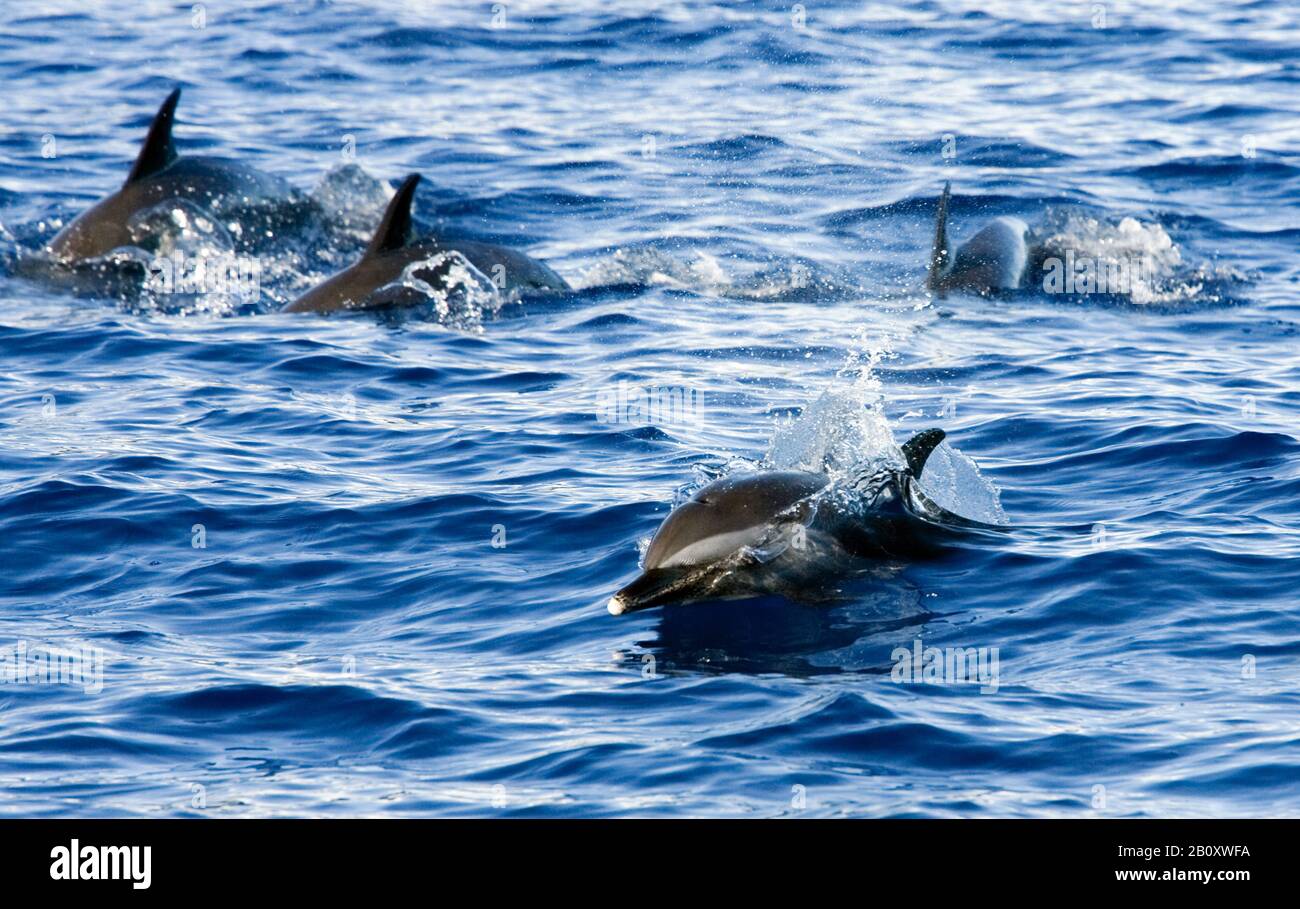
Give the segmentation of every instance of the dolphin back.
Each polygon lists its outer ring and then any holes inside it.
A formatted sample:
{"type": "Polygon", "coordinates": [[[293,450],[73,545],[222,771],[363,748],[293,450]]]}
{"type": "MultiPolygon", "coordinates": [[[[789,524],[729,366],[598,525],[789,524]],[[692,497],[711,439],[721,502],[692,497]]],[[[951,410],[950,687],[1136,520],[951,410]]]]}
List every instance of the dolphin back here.
{"type": "Polygon", "coordinates": [[[186,200],[217,214],[251,212],[263,203],[288,197],[293,190],[285,181],[237,162],[208,157],[179,156],[171,133],[181,89],[174,89],[158,110],[123,186],[80,214],[52,238],[45,249],[56,259],[66,263],[98,257],[135,242],[130,222],[139,213],[170,200],[186,200]]]}
{"type": "Polygon", "coordinates": [[[996,218],[986,225],[958,249],[952,264],[950,280],[975,290],[1013,290],[1019,288],[1028,258],[1026,241],[1027,225],[1018,218],[1004,216],[996,218]]]}
{"type": "MultiPolygon", "coordinates": [[[[391,295],[374,293],[400,277],[406,266],[427,260],[441,253],[458,252],[472,265],[504,290],[566,290],[569,286],[546,265],[508,248],[472,241],[460,242],[430,238],[413,240],[412,202],[422,176],[413,173],[405,177],[388,206],[362,257],[350,267],[313,288],[286,306],[282,311],[328,313],[349,307],[369,309],[396,307],[420,302],[402,291],[391,295]]],[[[448,259],[419,277],[431,284],[445,283],[452,261],[448,259]]]]}
{"type": "Polygon", "coordinates": [[[955,288],[985,294],[994,291],[1016,290],[1020,287],[1028,264],[1027,225],[1018,218],[1006,216],[995,218],[953,251],[948,235],[948,220],[951,194],[950,184],[946,182],[937,207],[934,237],[926,287],[942,297],[945,291],[955,288]]]}

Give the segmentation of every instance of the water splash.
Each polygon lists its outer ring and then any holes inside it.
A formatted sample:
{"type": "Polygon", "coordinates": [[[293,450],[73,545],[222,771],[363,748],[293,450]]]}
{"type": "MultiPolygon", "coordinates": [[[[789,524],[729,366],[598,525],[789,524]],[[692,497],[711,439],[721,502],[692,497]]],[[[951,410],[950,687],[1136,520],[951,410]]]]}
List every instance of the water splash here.
{"type": "Polygon", "coordinates": [[[134,245],[160,256],[182,255],[200,257],[234,253],[235,241],[231,230],[207,209],[187,200],[172,199],[131,215],[128,224],[128,230],[134,245]]]}
{"type": "Polygon", "coordinates": [[[703,252],[695,252],[693,260],[683,253],[674,252],[660,246],[649,245],[616,249],[609,257],[598,262],[586,271],[576,286],[582,289],[622,285],[657,286],[696,291],[730,287],[731,277],[714,257],[703,252]]]}
{"type": "Polygon", "coordinates": [[[363,244],[369,240],[394,192],[389,184],[374,177],[357,164],[350,163],[337,166],[328,171],[308,194],[308,198],[319,207],[322,218],[340,233],[351,235],[354,241],[363,244]]]}
{"type": "Polygon", "coordinates": [[[381,310],[388,319],[434,321],[445,326],[477,333],[482,331],[484,319],[495,315],[509,299],[498,290],[494,283],[459,252],[449,249],[408,265],[397,280],[377,290],[358,308],[381,310]]]}
{"type": "Polygon", "coordinates": [[[870,464],[893,464],[900,467],[904,461],[887,422],[879,395],[865,383],[844,383],[837,380],[795,419],[776,425],[765,461],[770,467],[780,470],[800,470],[825,473],[838,481],[870,464]]]}
{"type": "Polygon", "coordinates": [[[901,466],[904,462],[901,451],[895,442],[884,412],[884,389],[876,371],[879,364],[893,353],[893,337],[861,327],[851,342],[845,364],[813,403],[798,416],[776,424],[765,460],[773,468],[825,472],[837,481],[860,472],[865,465],[874,464],[901,466]]]}
{"type": "Polygon", "coordinates": [[[617,249],[608,257],[588,269],[576,285],[581,289],[626,285],[663,287],[736,299],[772,301],[828,300],[861,291],[860,283],[809,259],[773,257],[759,262],[729,261],[730,268],[726,267],[711,253],[670,243],[617,249]]]}
{"type": "Polygon", "coordinates": [[[1051,264],[1077,273],[1085,267],[1091,270],[1098,287],[1066,292],[1078,298],[1095,295],[1143,306],[1165,306],[1194,303],[1221,303],[1229,285],[1247,280],[1237,269],[1205,263],[1186,264],[1181,250],[1160,223],[1145,223],[1128,216],[1114,222],[1070,210],[1049,209],[1041,226],[1034,233],[1034,261],[1029,271],[1032,281],[1046,289],[1051,264]]]}
{"type": "MultiPolygon", "coordinates": [[[[797,417],[777,425],[764,463],[775,469],[804,470],[829,474],[837,487],[867,471],[902,468],[907,463],[886,418],[884,388],[876,371],[880,363],[893,353],[893,338],[863,329],[852,344],[846,362],[828,388],[797,417]]],[[[944,442],[930,456],[918,485],[935,503],[960,516],[990,524],[1008,524],[997,488],[981,474],[973,459],[944,442]]]]}
{"type": "Polygon", "coordinates": [[[935,449],[927,461],[918,484],[922,491],[936,504],[960,516],[987,524],[1008,525],[1009,521],[1000,503],[1000,493],[996,486],[982,476],[975,462],[969,457],[945,442],[935,449]]]}

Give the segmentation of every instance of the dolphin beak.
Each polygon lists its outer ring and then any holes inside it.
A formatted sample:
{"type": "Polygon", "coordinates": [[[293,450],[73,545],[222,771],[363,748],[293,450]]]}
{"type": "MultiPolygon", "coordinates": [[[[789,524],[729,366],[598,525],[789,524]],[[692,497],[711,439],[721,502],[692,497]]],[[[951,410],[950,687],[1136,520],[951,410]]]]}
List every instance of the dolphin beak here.
{"type": "Polygon", "coordinates": [[[621,615],[628,610],[628,604],[621,594],[616,594],[608,600],[607,608],[609,614],[616,616],[621,615]]]}
{"type": "Polygon", "coordinates": [[[680,597],[674,596],[689,578],[689,572],[664,569],[652,569],[644,572],[630,583],[622,588],[608,601],[607,608],[610,614],[616,616],[660,605],[680,597]]]}

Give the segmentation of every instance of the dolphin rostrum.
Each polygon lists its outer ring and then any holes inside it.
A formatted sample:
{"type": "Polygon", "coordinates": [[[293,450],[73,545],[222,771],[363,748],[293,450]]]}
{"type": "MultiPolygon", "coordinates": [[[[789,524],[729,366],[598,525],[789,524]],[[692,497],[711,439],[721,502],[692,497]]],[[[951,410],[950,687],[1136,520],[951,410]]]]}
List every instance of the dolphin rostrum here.
{"type": "Polygon", "coordinates": [[[938,205],[934,240],[926,288],[942,296],[950,289],[965,290],[981,294],[1020,289],[1028,261],[1027,237],[1029,230],[1026,224],[1018,218],[1006,216],[995,218],[953,252],[947,234],[947,225],[951,183],[946,182],[938,205]]]}
{"type": "Polygon", "coordinates": [[[292,189],[284,181],[238,163],[210,157],[178,155],[172,137],[175,110],[182,89],[176,87],[166,99],[155,116],[135,162],[122,187],[79,215],[47,244],[46,251],[64,264],[102,256],[117,248],[137,243],[132,231],[133,217],[168,200],[186,200],[216,214],[227,210],[288,196],[292,189]]]}
{"type": "Polygon", "coordinates": [[[345,309],[366,309],[394,305],[385,295],[372,296],[378,290],[399,281],[407,267],[431,260],[429,269],[415,275],[431,283],[441,282],[454,261],[450,253],[458,253],[501,290],[568,290],[568,284],[547,266],[517,251],[491,244],[471,241],[442,241],[432,238],[412,240],[411,204],[421,175],[412,173],[406,177],[390,202],[368,247],[357,262],[313,288],[286,306],[283,311],[324,313],[345,309]]]}
{"type": "Polygon", "coordinates": [[[932,451],[946,438],[943,430],[931,429],[919,433],[901,447],[907,467],[873,468],[840,490],[827,474],[802,471],[764,471],[727,476],[707,484],[665,518],[653,537],[643,559],[642,573],[608,600],[609,613],[618,615],[667,603],[729,596],[745,590],[744,575],[781,559],[799,561],[802,554],[864,557],[888,557],[930,550],[943,529],[981,526],[944,510],[924,496],[915,483],[932,451]]]}

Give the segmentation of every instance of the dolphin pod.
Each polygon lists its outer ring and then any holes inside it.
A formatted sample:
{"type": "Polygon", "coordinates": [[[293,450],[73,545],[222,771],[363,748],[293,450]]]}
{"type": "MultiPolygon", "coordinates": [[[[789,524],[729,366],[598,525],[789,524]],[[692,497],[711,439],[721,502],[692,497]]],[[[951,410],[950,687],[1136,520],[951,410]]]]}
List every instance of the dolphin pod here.
{"type": "MultiPolygon", "coordinates": [[[[132,221],[138,214],[169,200],[193,201],[216,213],[290,195],[287,182],[240,163],[208,156],[181,156],[171,136],[181,89],[177,86],[162,103],[123,185],[75,218],[47,244],[45,252],[65,265],[99,257],[133,242],[132,221]]],[[[509,248],[460,238],[449,244],[434,237],[412,238],[411,204],[421,176],[412,173],[402,182],[361,260],[286,305],[283,311],[324,313],[345,309],[371,309],[403,303],[401,294],[385,296],[374,293],[399,279],[408,266],[429,261],[429,269],[414,275],[430,282],[441,280],[455,260],[438,254],[455,251],[502,290],[531,291],[565,291],[569,285],[547,265],[509,248]]],[[[953,251],[947,233],[950,185],[946,183],[938,204],[934,241],[926,286],[940,297],[953,288],[983,294],[1020,287],[1028,260],[1026,224],[1015,217],[998,217],[953,251]]]]}
{"type": "MultiPolygon", "coordinates": [[[[873,466],[847,484],[834,482],[827,474],[804,471],[765,471],[724,477],[706,485],[664,519],[646,550],[641,573],[608,601],[608,611],[615,616],[664,604],[754,592],[744,580],[761,569],[796,563],[822,571],[825,557],[889,557],[927,551],[944,532],[984,527],[945,510],[928,499],[916,484],[932,451],[946,438],[941,429],[920,432],[901,447],[906,466],[873,466]]],[[[124,185],[69,222],[45,248],[54,261],[71,265],[131,244],[135,216],[169,200],[189,200],[217,213],[290,194],[288,183],[250,167],[217,158],[179,155],[171,135],[180,91],[177,87],[160,106],[124,185]]],[[[451,268],[464,263],[491,279],[501,290],[564,291],[569,285],[548,266],[512,249],[481,242],[414,237],[411,210],[420,175],[412,174],[402,180],[360,260],[290,302],[282,311],[324,313],[401,305],[409,300],[399,282],[406,274],[434,285],[445,283],[451,268]]],[[[927,288],[939,296],[954,288],[983,294],[1019,288],[1027,265],[1027,225],[1012,217],[996,218],[954,250],[947,235],[950,185],[946,184],[939,200],[927,288]]]]}
{"type": "MultiPolygon", "coordinates": [[[[47,244],[45,251],[54,261],[68,265],[103,256],[133,242],[133,220],[140,214],[166,201],[179,200],[195,202],[216,214],[290,195],[292,189],[285,181],[236,162],[205,156],[181,156],[171,136],[181,88],[171,92],[156,113],[134,164],[121,187],[76,217],[47,244]]],[[[451,247],[431,237],[415,240],[411,238],[411,206],[419,175],[409,175],[391,201],[377,231],[361,260],[288,304],[283,311],[324,313],[349,308],[374,308],[395,303],[394,297],[378,298],[373,293],[398,279],[406,267],[454,250],[503,290],[568,290],[568,284],[549,267],[514,250],[492,244],[457,239],[451,247]]],[[[418,276],[431,283],[442,280],[454,259],[447,255],[418,276]]]]}

